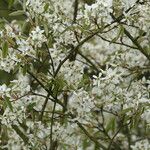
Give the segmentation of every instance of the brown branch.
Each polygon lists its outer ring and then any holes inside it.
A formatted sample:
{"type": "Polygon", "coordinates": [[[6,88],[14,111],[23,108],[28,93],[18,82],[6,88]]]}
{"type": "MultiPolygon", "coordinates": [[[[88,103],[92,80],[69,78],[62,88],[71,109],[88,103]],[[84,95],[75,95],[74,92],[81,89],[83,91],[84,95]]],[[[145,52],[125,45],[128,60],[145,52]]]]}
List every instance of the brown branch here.
{"type": "Polygon", "coordinates": [[[47,94],[47,95],[44,103],[41,111],[41,115],[39,116],[39,120],[42,121],[44,112],[47,104],[48,102],[48,98],[49,100],[50,93],[47,94]]]}
{"type": "Polygon", "coordinates": [[[129,32],[128,30],[124,28],[124,32],[129,39],[133,42],[133,44],[137,46],[137,47],[141,52],[142,53],[146,56],[149,61],[150,59],[150,55],[147,53],[146,52],[143,48],[138,42],[137,40],[133,38],[133,37],[129,32]]]}
{"type": "Polygon", "coordinates": [[[77,52],[78,52],[79,48],[86,42],[92,38],[99,33],[103,32],[101,31],[108,27],[112,25],[114,23],[123,18],[119,16],[120,17],[116,18],[117,19],[111,22],[111,23],[106,25],[106,26],[101,29],[100,29],[97,31],[96,31],[84,39],[80,42],[79,42],[77,46],[72,48],[69,53],[60,63],[57,68],[55,72],[55,75],[53,76],[57,76],[58,73],[61,68],[61,67],[70,57],[71,55],[72,57],[72,53],[77,52]]]}
{"type": "Polygon", "coordinates": [[[81,51],[78,51],[78,54],[88,62],[98,73],[99,71],[99,70],[95,64],[87,57],[83,54],[82,53],[81,51]]]}
{"type": "MultiPolygon", "coordinates": [[[[96,140],[93,136],[90,135],[90,134],[83,126],[80,122],[76,120],[77,121],[75,121],[81,130],[85,133],[88,138],[96,144],[96,146],[99,146],[97,147],[104,149],[102,150],[107,150],[107,148],[96,140]]],[[[74,115],[70,113],[70,115],[69,113],[70,117],[74,119],[76,117],[74,115]]]]}
{"type": "Polygon", "coordinates": [[[100,35],[96,35],[99,37],[103,40],[109,42],[119,45],[121,45],[134,49],[138,49],[138,48],[127,44],[118,42],[114,42],[105,38],[100,35]]]}
{"type": "MultiPolygon", "coordinates": [[[[147,59],[150,60],[150,56],[143,48],[138,42],[130,33],[124,26],[124,32],[125,34],[132,42],[139,50],[144,56],[146,56],[147,59]]],[[[123,24],[119,21],[121,20],[116,19],[114,15],[112,13],[110,14],[113,19],[116,20],[117,20],[118,23],[123,24]]],[[[124,16],[123,14],[122,16],[124,16]]]]}
{"type": "Polygon", "coordinates": [[[53,150],[55,145],[54,143],[56,142],[53,142],[53,129],[54,117],[56,105],[56,102],[54,102],[54,104],[52,112],[51,122],[50,135],[50,150],[53,150]]]}
{"type": "Polygon", "coordinates": [[[75,0],[74,5],[74,10],[73,19],[73,23],[77,22],[76,21],[78,10],[78,4],[79,4],[78,0],[75,0]]]}

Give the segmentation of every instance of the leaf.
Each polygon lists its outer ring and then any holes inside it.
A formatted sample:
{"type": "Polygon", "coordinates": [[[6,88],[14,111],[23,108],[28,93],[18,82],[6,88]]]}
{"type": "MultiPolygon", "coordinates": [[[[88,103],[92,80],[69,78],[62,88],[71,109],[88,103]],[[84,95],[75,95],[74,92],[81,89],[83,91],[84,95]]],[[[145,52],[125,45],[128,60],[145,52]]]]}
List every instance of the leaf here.
{"type": "Polygon", "coordinates": [[[28,110],[31,111],[32,111],[34,106],[36,106],[36,103],[34,102],[32,103],[30,103],[27,107],[28,110]]]}
{"type": "Polygon", "coordinates": [[[24,77],[25,76],[27,72],[28,68],[27,64],[26,64],[22,67],[22,72],[24,77]]]}
{"type": "Polygon", "coordinates": [[[16,74],[18,71],[20,67],[20,65],[18,63],[12,71],[12,74],[16,74]]]}
{"type": "Polygon", "coordinates": [[[17,125],[12,125],[12,127],[21,138],[24,142],[26,144],[27,144],[29,140],[27,136],[21,131],[17,125]]]}
{"type": "Polygon", "coordinates": [[[148,55],[150,56],[150,46],[144,46],[143,48],[148,55]]]}
{"type": "Polygon", "coordinates": [[[48,36],[49,32],[49,31],[48,27],[46,23],[43,23],[43,25],[46,36],[48,36]]]}
{"type": "Polygon", "coordinates": [[[9,0],[8,3],[8,8],[10,9],[13,5],[15,0],[9,0]]]}
{"type": "Polygon", "coordinates": [[[12,45],[14,47],[16,44],[12,38],[8,37],[7,40],[11,47],[12,45]]]}
{"type": "Polygon", "coordinates": [[[84,139],[83,142],[83,150],[87,149],[90,145],[88,140],[86,139],[84,139]]]}
{"type": "Polygon", "coordinates": [[[29,34],[31,27],[31,23],[27,21],[28,22],[24,22],[22,28],[22,33],[28,35],[29,35],[29,34]]]}
{"type": "Polygon", "coordinates": [[[124,32],[124,28],[121,24],[119,31],[117,35],[110,43],[110,44],[116,42],[123,34],[124,32]]]}
{"type": "Polygon", "coordinates": [[[61,77],[57,77],[53,82],[52,91],[53,89],[53,94],[55,97],[58,93],[62,92],[63,89],[66,84],[65,80],[60,76],[61,77]]]}
{"type": "Polygon", "coordinates": [[[22,5],[24,11],[26,11],[26,0],[23,0],[22,5]]]}
{"type": "Polygon", "coordinates": [[[110,130],[114,131],[115,129],[115,125],[116,121],[114,116],[112,119],[111,117],[111,119],[108,123],[106,127],[106,131],[108,132],[110,130]]]}
{"type": "Polygon", "coordinates": [[[44,6],[45,13],[47,11],[49,7],[49,3],[45,3],[47,4],[44,6]]]}
{"type": "Polygon", "coordinates": [[[8,45],[7,41],[4,41],[2,44],[2,54],[3,58],[6,58],[8,54],[8,45]]]}
{"type": "Polygon", "coordinates": [[[51,34],[48,39],[48,45],[50,48],[54,46],[53,45],[54,40],[51,34]]]}
{"type": "Polygon", "coordinates": [[[79,85],[79,88],[84,87],[86,89],[90,87],[90,79],[88,74],[83,74],[83,77],[79,83],[78,87],[79,85]]]}
{"type": "Polygon", "coordinates": [[[144,108],[143,107],[139,107],[138,111],[136,113],[134,118],[133,119],[133,123],[134,127],[137,127],[141,118],[141,116],[143,112],[144,108]]]}
{"type": "Polygon", "coordinates": [[[13,107],[8,97],[5,97],[5,102],[8,107],[9,107],[12,112],[13,112],[13,107]]]}
{"type": "Polygon", "coordinates": [[[22,10],[19,10],[15,11],[9,14],[9,16],[17,16],[24,15],[26,13],[22,10]]]}
{"type": "Polygon", "coordinates": [[[129,108],[127,108],[123,110],[118,114],[123,115],[132,110],[134,109],[131,107],[129,108]]]}

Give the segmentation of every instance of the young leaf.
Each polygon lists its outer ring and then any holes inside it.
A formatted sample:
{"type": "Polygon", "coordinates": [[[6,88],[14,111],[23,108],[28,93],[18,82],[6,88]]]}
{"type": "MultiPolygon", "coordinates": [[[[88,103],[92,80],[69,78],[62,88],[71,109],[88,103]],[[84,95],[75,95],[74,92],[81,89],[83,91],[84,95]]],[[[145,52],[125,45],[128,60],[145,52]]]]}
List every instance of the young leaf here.
{"type": "Polygon", "coordinates": [[[9,107],[11,111],[13,111],[13,107],[8,97],[5,97],[5,102],[7,107],[8,106],[9,107]]]}
{"type": "Polygon", "coordinates": [[[124,31],[124,27],[122,26],[121,25],[119,31],[117,35],[110,43],[110,44],[115,42],[123,35],[124,31]]]}
{"type": "Polygon", "coordinates": [[[115,119],[114,117],[112,118],[111,119],[108,123],[106,127],[106,131],[109,132],[107,131],[112,130],[114,133],[115,127],[115,122],[116,124],[115,119]]]}
{"type": "Polygon", "coordinates": [[[49,3],[45,3],[47,4],[44,6],[45,13],[47,11],[49,7],[49,3]]]}
{"type": "Polygon", "coordinates": [[[27,64],[25,64],[22,69],[23,76],[25,76],[27,72],[28,68],[27,64]]]}
{"type": "Polygon", "coordinates": [[[29,140],[27,136],[21,131],[17,125],[12,125],[12,127],[20,137],[24,142],[26,144],[27,144],[29,140]]]}
{"type": "Polygon", "coordinates": [[[3,58],[6,58],[8,53],[8,44],[5,40],[2,44],[2,54],[3,58]]]}
{"type": "Polygon", "coordinates": [[[9,0],[8,2],[9,6],[7,7],[11,8],[13,5],[15,0],[9,0]]]}
{"type": "Polygon", "coordinates": [[[9,16],[17,16],[24,15],[26,13],[22,10],[19,10],[15,11],[9,14],[9,16]]]}
{"type": "Polygon", "coordinates": [[[44,23],[43,22],[43,26],[45,31],[46,36],[48,36],[49,32],[48,26],[44,23]]]}

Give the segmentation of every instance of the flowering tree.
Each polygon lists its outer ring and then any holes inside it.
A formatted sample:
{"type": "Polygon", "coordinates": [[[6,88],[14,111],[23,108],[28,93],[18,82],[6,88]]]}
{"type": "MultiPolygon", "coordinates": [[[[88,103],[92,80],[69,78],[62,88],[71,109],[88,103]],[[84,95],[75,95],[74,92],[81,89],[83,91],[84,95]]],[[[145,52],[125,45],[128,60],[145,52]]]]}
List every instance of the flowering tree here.
{"type": "Polygon", "coordinates": [[[1,16],[0,25],[0,72],[1,76],[0,95],[0,149],[9,150],[69,150],[150,150],[150,145],[149,141],[150,111],[150,50],[150,4],[149,0],[83,0],[85,1],[74,0],[8,0],[7,7],[9,11],[6,16],[1,16]]]}

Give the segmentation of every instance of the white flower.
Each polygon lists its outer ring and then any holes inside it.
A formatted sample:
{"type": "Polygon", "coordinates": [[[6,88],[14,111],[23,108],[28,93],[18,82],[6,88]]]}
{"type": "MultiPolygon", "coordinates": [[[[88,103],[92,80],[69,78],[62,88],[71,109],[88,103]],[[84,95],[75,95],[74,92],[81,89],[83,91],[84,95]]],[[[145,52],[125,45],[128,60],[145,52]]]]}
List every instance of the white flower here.
{"type": "Polygon", "coordinates": [[[145,110],[143,114],[141,116],[149,125],[150,123],[150,109],[146,109],[148,110],[145,110]]]}
{"type": "Polygon", "coordinates": [[[26,5],[27,6],[31,7],[33,10],[35,12],[39,14],[43,13],[44,11],[44,4],[42,0],[27,0],[26,5]]]}
{"type": "Polygon", "coordinates": [[[10,93],[11,89],[6,86],[6,84],[4,84],[0,86],[0,96],[3,96],[1,97],[5,96],[10,97],[10,93]]]}
{"type": "Polygon", "coordinates": [[[150,148],[150,144],[148,140],[146,139],[144,140],[142,140],[135,143],[135,145],[131,145],[132,150],[149,150],[150,148]]]}
{"type": "Polygon", "coordinates": [[[100,26],[101,23],[101,21],[102,19],[105,24],[107,22],[108,23],[112,20],[109,14],[111,11],[112,13],[112,8],[111,10],[112,4],[112,0],[106,1],[102,0],[98,0],[90,6],[86,4],[85,3],[84,17],[88,19],[90,23],[90,20],[94,19],[92,18],[97,18],[97,21],[100,26]]]}
{"type": "Polygon", "coordinates": [[[17,39],[16,42],[18,45],[18,50],[19,50],[24,54],[29,54],[30,51],[33,51],[33,48],[27,40],[21,39],[17,39]]]}
{"type": "Polygon", "coordinates": [[[28,38],[29,42],[31,42],[32,45],[36,47],[37,45],[37,47],[41,47],[43,42],[47,41],[46,40],[46,38],[43,33],[44,33],[44,30],[41,30],[39,26],[38,26],[34,29],[36,30],[31,31],[30,35],[29,36],[29,40],[28,38]]]}
{"type": "Polygon", "coordinates": [[[5,27],[8,37],[9,36],[13,38],[16,37],[15,32],[14,34],[13,28],[9,25],[6,24],[5,27]]]}

